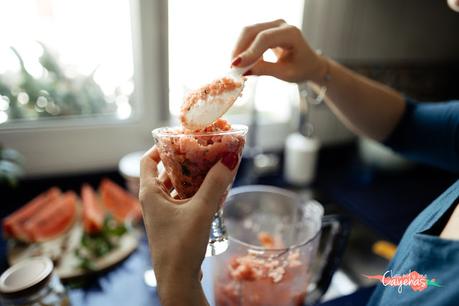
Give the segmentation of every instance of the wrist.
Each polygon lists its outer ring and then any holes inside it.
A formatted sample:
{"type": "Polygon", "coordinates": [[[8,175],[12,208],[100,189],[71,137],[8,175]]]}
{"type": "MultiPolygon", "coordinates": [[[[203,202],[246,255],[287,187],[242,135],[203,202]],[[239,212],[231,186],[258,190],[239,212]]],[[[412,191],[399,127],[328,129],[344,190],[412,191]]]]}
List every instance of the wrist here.
{"type": "Polygon", "coordinates": [[[319,54],[317,56],[317,62],[316,67],[311,76],[310,80],[320,86],[326,86],[331,77],[330,72],[330,63],[328,59],[328,58],[319,54]]]}
{"type": "Polygon", "coordinates": [[[166,306],[197,306],[208,305],[207,301],[202,288],[200,281],[196,280],[185,280],[176,278],[169,281],[163,280],[160,282],[158,282],[157,292],[161,302],[161,305],[166,306]]]}

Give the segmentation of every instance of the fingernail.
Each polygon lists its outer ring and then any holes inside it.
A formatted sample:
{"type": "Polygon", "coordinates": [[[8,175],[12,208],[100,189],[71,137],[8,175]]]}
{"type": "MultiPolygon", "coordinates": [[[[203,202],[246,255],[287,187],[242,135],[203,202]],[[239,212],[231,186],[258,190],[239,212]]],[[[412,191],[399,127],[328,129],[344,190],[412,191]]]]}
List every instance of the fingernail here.
{"type": "Polygon", "coordinates": [[[236,67],[240,64],[242,59],[241,57],[236,57],[238,58],[234,59],[231,65],[232,66],[236,67]]]}
{"type": "Polygon", "coordinates": [[[250,69],[248,70],[242,74],[244,75],[242,76],[247,76],[252,74],[252,72],[250,69]]]}
{"type": "Polygon", "coordinates": [[[236,153],[232,152],[227,152],[223,157],[221,161],[230,171],[234,170],[238,162],[238,156],[236,153]]]}

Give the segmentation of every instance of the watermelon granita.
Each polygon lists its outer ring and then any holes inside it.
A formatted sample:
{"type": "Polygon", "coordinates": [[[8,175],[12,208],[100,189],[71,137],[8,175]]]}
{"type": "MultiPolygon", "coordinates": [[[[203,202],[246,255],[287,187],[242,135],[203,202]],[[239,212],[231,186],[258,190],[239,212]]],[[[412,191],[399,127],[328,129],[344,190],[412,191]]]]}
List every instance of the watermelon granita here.
{"type": "Polygon", "coordinates": [[[261,245],[265,248],[264,252],[250,250],[245,254],[229,257],[214,279],[214,285],[216,305],[223,306],[302,306],[307,293],[309,278],[308,266],[304,262],[303,255],[298,248],[285,251],[286,249],[280,238],[263,232],[258,237],[261,245]]]}
{"type": "Polygon", "coordinates": [[[222,119],[219,119],[212,124],[201,130],[189,130],[181,127],[171,128],[161,128],[153,131],[159,151],[161,159],[175,189],[180,199],[185,199],[191,197],[196,193],[208,172],[225,154],[231,153],[235,153],[240,159],[245,142],[245,135],[248,127],[236,125],[232,127],[228,122],[222,119]]]}
{"type": "MultiPolygon", "coordinates": [[[[192,92],[187,96],[181,109],[180,119],[182,126],[173,128],[164,127],[152,131],[154,136],[161,160],[175,190],[170,195],[175,198],[184,199],[192,197],[200,187],[210,169],[222,159],[230,161],[229,169],[234,170],[240,160],[245,142],[245,137],[248,127],[240,125],[231,126],[228,122],[220,118],[229,109],[242,93],[245,81],[244,77],[232,78],[224,77],[200,88],[192,92]]],[[[222,206],[229,188],[219,201],[220,208],[214,215],[209,237],[209,241],[206,252],[206,256],[213,256],[223,253],[228,247],[227,235],[222,216],[222,206]]]]}

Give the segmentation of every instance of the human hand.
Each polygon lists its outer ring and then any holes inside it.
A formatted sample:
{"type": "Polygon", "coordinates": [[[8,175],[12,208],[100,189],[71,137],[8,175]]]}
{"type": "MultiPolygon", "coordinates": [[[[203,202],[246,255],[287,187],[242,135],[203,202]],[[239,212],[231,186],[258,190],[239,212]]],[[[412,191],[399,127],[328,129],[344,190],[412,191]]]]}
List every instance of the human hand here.
{"type": "Polygon", "coordinates": [[[218,210],[227,188],[231,183],[237,170],[238,156],[234,153],[230,153],[214,166],[209,172],[197,193],[191,199],[181,200],[174,199],[169,195],[173,187],[169,178],[165,172],[158,175],[157,165],[160,161],[158,149],[153,146],[143,157],[141,163],[140,189],[139,196],[142,207],[144,222],[152,256],[153,264],[158,284],[158,293],[163,305],[207,305],[200,283],[200,268],[205,255],[213,215],[218,210]]]}
{"type": "Polygon", "coordinates": [[[324,78],[327,68],[326,60],[318,55],[308,44],[303,37],[301,31],[296,27],[288,24],[281,20],[277,20],[269,22],[257,24],[245,27],[241,33],[232,55],[234,60],[231,66],[240,67],[246,67],[257,62],[245,75],[270,75],[289,82],[300,82],[308,80],[318,82],[324,78]],[[272,49],[278,59],[275,63],[263,61],[262,56],[267,49],[272,49]]]}

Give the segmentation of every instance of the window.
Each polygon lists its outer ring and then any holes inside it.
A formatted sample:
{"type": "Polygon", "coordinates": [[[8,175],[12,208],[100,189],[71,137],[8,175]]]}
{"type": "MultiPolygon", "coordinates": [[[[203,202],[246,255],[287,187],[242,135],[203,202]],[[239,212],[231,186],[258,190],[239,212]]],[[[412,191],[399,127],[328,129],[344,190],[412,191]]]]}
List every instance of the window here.
{"type": "MultiPolygon", "coordinates": [[[[10,115],[12,98],[5,99],[5,91],[0,92],[0,144],[19,150],[26,157],[26,171],[28,175],[76,172],[101,169],[113,169],[124,154],[149,147],[153,142],[150,131],[154,128],[167,123],[170,114],[176,115],[186,91],[209,81],[229,67],[231,50],[243,25],[281,18],[294,25],[301,26],[304,0],[292,0],[287,3],[281,0],[228,1],[224,2],[208,0],[185,1],[173,0],[150,1],[144,0],[95,1],[85,0],[5,0],[0,3],[2,35],[0,42],[0,84],[8,83],[11,93],[11,83],[20,68],[17,56],[9,46],[14,46],[23,59],[26,71],[39,80],[49,81],[50,75],[38,61],[45,51],[50,51],[70,79],[78,79],[90,76],[99,98],[91,100],[101,104],[101,109],[58,113],[52,104],[60,104],[50,91],[17,96],[24,91],[14,89],[18,102],[28,106],[34,106],[28,114],[10,115]],[[50,114],[43,114],[47,106],[50,114]]],[[[249,82],[243,99],[231,110],[233,114],[241,114],[242,122],[246,122],[253,102],[258,110],[264,113],[261,117],[269,123],[280,122],[284,129],[290,114],[290,102],[297,93],[296,87],[271,78],[260,77],[249,82]]],[[[281,142],[283,135],[277,127],[272,125],[258,131],[279,135],[281,142]]],[[[277,145],[275,137],[258,137],[269,141],[277,145]]],[[[81,96],[88,87],[76,92],[81,96]]]]}
{"type": "MultiPolygon", "coordinates": [[[[243,27],[258,22],[264,22],[281,18],[292,24],[301,28],[302,23],[304,0],[293,0],[289,1],[277,0],[257,0],[247,1],[241,0],[225,1],[201,0],[191,1],[169,0],[169,65],[170,113],[177,116],[184,96],[189,89],[196,88],[223,74],[229,68],[231,61],[231,52],[243,27]]],[[[290,116],[290,106],[293,99],[298,98],[298,92],[296,86],[270,77],[259,77],[248,82],[244,91],[244,95],[231,110],[231,114],[241,114],[246,115],[250,114],[251,103],[255,103],[257,111],[264,113],[260,118],[268,122],[286,122],[290,116]]],[[[269,58],[275,55],[265,54],[269,58]]]]}
{"type": "Polygon", "coordinates": [[[166,100],[167,86],[162,80],[168,69],[163,64],[166,57],[163,46],[167,45],[167,38],[159,34],[167,31],[167,24],[162,18],[168,11],[164,1],[123,0],[116,1],[64,0],[7,0],[0,3],[2,35],[0,42],[0,85],[5,84],[2,88],[0,100],[0,143],[6,147],[11,147],[21,152],[26,157],[26,171],[28,175],[41,175],[51,173],[64,173],[113,168],[124,154],[152,146],[151,130],[168,118],[162,107],[166,100]],[[24,60],[24,70],[36,82],[25,87],[18,79],[24,72],[19,64],[18,55],[24,60]],[[13,98],[7,96],[6,91],[13,95],[18,107],[24,110],[19,114],[10,114],[13,98]],[[64,80],[58,78],[52,66],[57,59],[64,80]],[[65,98],[71,109],[63,112],[65,98]],[[45,56],[48,68],[38,61],[45,56]],[[17,54],[9,47],[14,46],[17,54]]]}
{"type": "Polygon", "coordinates": [[[0,124],[17,120],[32,120],[57,117],[81,115],[111,115],[119,119],[128,119],[132,112],[130,100],[133,89],[133,66],[129,1],[94,1],[8,0],[0,2],[0,9],[3,13],[0,22],[0,28],[9,30],[3,31],[0,45],[0,124]]]}

